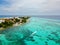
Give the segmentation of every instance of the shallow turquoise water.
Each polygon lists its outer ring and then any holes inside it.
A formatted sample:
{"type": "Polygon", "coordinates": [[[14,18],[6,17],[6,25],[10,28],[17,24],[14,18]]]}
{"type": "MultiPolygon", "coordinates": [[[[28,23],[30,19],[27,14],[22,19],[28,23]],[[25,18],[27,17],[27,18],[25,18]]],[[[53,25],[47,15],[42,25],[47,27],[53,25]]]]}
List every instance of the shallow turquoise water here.
{"type": "Polygon", "coordinates": [[[0,45],[60,45],[60,23],[57,22],[52,20],[40,18],[38,17],[31,17],[29,20],[31,21],[23,25],[10,28],[7,29],[3,31],[0,31],[0,45]]]}

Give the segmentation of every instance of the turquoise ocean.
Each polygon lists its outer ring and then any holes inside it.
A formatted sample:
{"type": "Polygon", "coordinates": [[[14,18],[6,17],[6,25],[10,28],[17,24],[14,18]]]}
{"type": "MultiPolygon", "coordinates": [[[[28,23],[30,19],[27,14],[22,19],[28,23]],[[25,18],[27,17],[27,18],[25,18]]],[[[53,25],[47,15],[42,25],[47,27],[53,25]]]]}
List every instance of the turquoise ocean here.
{"type": "Polygon", "coordinates": [[[28,19],[30,21],[22,25],[8,28],[4,30],[0,31],[0,45],[60,45],[60,21],[59,23],[60,20],[49,19],[45,18],[36,17],[32,17],[28,19]]]}

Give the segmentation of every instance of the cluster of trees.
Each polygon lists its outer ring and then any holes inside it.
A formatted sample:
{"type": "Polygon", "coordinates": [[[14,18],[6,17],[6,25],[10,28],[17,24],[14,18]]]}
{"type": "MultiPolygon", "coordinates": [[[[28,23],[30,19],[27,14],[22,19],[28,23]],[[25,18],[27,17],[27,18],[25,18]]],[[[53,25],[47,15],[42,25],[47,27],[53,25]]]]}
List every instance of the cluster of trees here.
{"type": "Polygon", "coordinates": [[[6,28],[7,27],[11,26],[15,23],[19,22],[20,20],[16,18],[16,19],[5,20],[5,22],[0,23],[0,27],[6,28]]]}
{"type": "Polygon", "coordinates": [[[13,25],[13,22],[11,21],[7,21],[0,23],[0,27],[1,27],[5,28],[13,25]]]}
{"type": "Polygon", "coordinates": [[[27,19],[31,18],[29,17],[19,17],[22,19],[22,23],[26,23],[27,21],[27,19]]]}
{"type": "Polygon", "coordinates": [[[11,26],[15,23],[20,22],[20,20],[21,19],[22,19],[22,22],[20,23],[26,23],[28,18],[30,17],[18,17],[20,18],[20,19],[17,18],[9,19],[5,20],[5,22],[0,23],[0,27],[6,28],[7,27],[11,26]]]}

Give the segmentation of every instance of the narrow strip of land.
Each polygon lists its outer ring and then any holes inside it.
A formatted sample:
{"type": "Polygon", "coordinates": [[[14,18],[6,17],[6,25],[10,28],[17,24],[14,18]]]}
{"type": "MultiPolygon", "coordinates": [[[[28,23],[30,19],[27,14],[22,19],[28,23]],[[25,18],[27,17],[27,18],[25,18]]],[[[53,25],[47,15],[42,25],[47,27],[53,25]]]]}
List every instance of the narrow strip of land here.
{"type": "Polygon", "coordinates": [[[0,18],[0,30],[4,29],[8,27],[21,25],[21,24],[26,23],[29,18],[30,17],[12,17],[8,18],[0,18]]]}

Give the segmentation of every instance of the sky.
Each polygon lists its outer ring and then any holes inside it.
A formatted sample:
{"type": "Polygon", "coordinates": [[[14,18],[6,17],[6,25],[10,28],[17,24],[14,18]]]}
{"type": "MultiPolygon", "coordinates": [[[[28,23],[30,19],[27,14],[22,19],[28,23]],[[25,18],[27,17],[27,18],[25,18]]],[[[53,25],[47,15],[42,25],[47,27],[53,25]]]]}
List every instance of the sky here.
{"type": "Polygon", "coordinates": [[[0,0],[0,15],[60,15],[60,0],[0,0]]]}

